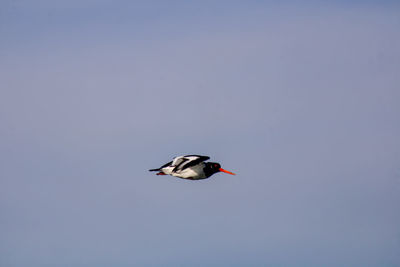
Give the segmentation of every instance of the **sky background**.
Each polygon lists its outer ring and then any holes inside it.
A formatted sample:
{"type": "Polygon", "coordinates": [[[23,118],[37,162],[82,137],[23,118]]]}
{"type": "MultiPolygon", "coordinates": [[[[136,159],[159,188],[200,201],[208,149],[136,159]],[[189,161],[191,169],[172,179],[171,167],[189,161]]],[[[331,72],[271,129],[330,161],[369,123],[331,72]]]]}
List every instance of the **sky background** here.
{"type": "Polygon", "coordinates": [[[182,1],[0,0],[0,266],[330,266],[400,266],[400,5],[394,1],[182,1]],[[217,174],[206,180],[188,181],[167,176],[157,176],[147,171],[184,154],[207,155],[237,176],[217,174]]]}

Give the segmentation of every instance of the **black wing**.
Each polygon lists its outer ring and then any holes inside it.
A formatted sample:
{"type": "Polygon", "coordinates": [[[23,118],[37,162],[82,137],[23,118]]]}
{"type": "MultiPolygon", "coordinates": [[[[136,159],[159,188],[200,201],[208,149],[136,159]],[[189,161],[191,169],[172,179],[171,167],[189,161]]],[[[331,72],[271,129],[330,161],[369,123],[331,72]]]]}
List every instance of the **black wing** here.
{"type": "Polygon", "coordinates": [[[209,159],[211,159],[207,156],[195,155],[187,155],[183,157],[184,161],[180,162],[180,164],[175,167],[173,171],[181,171],[185,169],[196,165],[200,163],[209,159]]]}
{"type": "Polygon", "coordinates": [[[163,168],[171,165],[172,164],[172,160],[171,162],[169,162],[165,164],[159,168],[155,169],[151,169],[148,171],[159,171],[163,168]]]}

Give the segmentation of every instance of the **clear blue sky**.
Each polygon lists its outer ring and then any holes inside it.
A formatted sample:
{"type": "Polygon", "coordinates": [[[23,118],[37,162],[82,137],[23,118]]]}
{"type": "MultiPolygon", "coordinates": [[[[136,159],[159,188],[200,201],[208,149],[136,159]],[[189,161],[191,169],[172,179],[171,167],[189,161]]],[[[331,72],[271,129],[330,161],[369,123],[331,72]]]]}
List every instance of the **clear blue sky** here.
{"type": "Polygon", "coordinates": [[[400,261],[400,18],[398,1],[111,1],[77,0],[41,1],[3,0],[0,7],[0,266],[299,266],[400,266],[400,261]],[[192,182],[165,176],[157,176],[147,171],[182,154],[204,154],[238,175],[217,174],[207,180],[192,182]]]}

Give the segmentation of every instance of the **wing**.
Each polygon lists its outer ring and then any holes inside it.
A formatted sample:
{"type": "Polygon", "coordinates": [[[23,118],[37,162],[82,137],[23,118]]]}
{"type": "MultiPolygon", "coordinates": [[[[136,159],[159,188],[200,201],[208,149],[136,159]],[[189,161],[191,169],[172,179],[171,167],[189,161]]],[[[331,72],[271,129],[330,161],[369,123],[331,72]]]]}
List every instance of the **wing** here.
{"type": "Polygon", "coordinates": [[[163,168],[170,166],[172,164],[172,160],[171,162],[169,162],[158,168],[154,169],[150,169],[149,171],[159,171],[163,168]]]}
{"type": "Polygon", "coordinates": [[[185,158],[185,156],[177,156],[179,157],[175,157],[172,162],[171,166],[177,166],[188,160],[188,159],[185,158]]]}
{"type": "Polygon", "coordinates": [[[208,156],[192,155],[185,155],[187,156],[183,156],[175,158],[174,161],[177,160],[176,163],[179,163],[175,165],[173,164],[175,167],[173,170],[173,172],[181,171],[185,169],[196,165],[204,161],[209,159],[209,157],[208,156]]]}
{"type": "Polygon", "coordinates": [[[171,166],[173,162],[171,162],[173,161],[169,162],[160,167],[159,169],[161,169],[168,166],[171,166]]]}

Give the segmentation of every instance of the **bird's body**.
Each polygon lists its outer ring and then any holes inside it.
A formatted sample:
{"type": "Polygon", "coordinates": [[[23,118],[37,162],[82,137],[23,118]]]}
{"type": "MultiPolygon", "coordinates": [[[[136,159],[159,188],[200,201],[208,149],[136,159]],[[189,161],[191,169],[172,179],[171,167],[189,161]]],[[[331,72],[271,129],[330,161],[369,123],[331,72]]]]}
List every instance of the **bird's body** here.
{"type": "Polygon", "coordinates": [[[184,179],[196,180],[205,179],[218,172],[223,172],[228,173],[233,175],[235,174],[221,168],[220,164],[211,162],[204,162],[210,158],[208,156],[192,155],[187,155],[185,156],[179,156],[174,158],[173,161],[169,162],[157,169],[152,169],[149,171],[158,171],[157,175],[169,175],[177,177],[184,179]]]}

